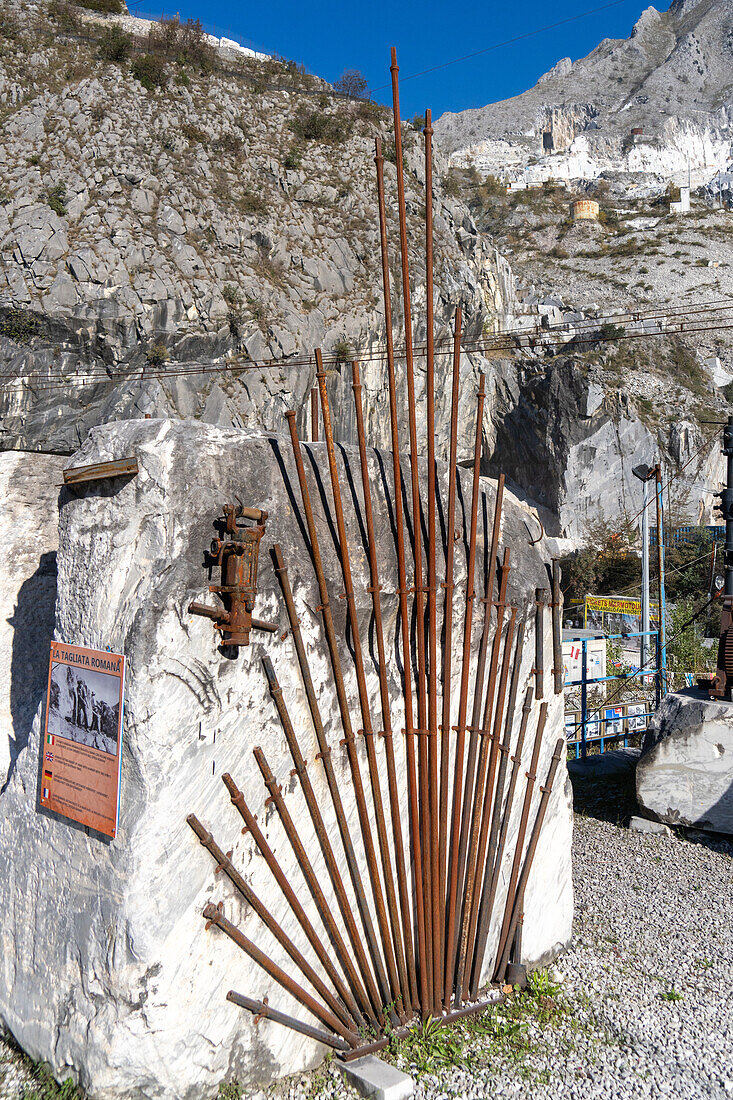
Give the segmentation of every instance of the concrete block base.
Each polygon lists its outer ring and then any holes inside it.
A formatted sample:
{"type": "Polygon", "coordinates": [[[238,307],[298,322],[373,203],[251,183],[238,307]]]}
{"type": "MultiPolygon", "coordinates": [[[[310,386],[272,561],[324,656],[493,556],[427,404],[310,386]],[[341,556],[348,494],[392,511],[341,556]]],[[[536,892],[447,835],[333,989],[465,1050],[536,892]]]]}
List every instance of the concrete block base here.
{"type": "Polygon", "coordinates": [[[347,1082],[355,1088],[363,1096],[380,1100],[407,1100],[414,1095],[414,1081],[410,1076],[372,1055],[368,1055],[344,1064],[340,1067],[347,1082]]]}

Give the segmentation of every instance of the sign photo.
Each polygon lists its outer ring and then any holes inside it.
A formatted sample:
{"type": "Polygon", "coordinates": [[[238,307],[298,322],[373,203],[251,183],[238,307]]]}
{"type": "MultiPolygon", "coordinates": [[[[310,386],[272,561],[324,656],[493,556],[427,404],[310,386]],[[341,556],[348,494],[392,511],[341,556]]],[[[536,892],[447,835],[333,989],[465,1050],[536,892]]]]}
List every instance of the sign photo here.
{"type": "Polygon", "coordinates": [[[124,656],[52,641],[51,645],[44,736],[43,768],[40,803],[46,808],[113,838],[118,826],[124,684],[124,656]]]}

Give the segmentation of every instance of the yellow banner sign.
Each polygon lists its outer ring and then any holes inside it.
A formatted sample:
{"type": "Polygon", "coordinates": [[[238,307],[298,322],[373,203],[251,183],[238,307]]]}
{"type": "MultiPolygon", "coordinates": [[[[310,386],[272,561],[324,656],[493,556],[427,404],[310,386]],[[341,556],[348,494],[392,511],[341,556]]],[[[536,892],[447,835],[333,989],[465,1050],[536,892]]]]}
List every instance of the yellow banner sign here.
{"type": "Polygon", "coordinates": [[[609,613],[636,615],[641,615],[641,601],[637,599],[606,597],[588,595],[585,600],[586,606],[586,611],[599,611],[609,613]]]}

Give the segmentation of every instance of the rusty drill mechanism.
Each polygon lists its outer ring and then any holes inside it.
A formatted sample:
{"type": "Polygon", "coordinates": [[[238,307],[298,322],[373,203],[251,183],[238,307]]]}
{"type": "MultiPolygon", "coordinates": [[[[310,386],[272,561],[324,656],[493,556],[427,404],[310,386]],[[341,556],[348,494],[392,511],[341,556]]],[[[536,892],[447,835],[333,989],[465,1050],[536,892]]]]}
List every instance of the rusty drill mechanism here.
{"type": "Polygon", "coordinates": [[[267,512],[238,505],[223,505],[224,521],[218,521],[223,528],[222,537],[213,538],[208,555],[208,566],[221,568],[221,585],[209,585],[209,590],[221,597],[224,608],[214,608],[195,602],[189,604],[189,612],[212,619],[216,629],[220,631],[223,645],[239,647],[248,645],[252,628],[275,633],[278,625],[252,618],[257,589],[259,546],[265,531],[267,512]]]}

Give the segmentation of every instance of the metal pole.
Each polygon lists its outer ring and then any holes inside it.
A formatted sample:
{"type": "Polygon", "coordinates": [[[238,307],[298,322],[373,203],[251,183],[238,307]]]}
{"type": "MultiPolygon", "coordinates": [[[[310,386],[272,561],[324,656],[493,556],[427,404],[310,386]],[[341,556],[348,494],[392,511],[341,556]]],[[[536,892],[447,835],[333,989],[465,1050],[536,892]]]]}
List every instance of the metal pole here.
{"type": "Polygon", "coordinates": [[[723,513],[726,519],[726,535],[724,557],[724,596],[733,596],[733,416],[728,418],[728,420],[724,433],[723,448],[723,453],[726,457],[726,467],[727,473],[726,490],[721,499],[723,506],[723,513]]]}
{"type": "MultiPolygon", "coordinates": [[[[322,615],[342,725],[352,777],[352,782],[369,874],[385,956],[391,957],[391,947],[383,896],[358,758],[330,601],[305,471],[300,443],[295,422],[295,412],[290,410],[284,414],[288,424],[311,548],[320,597],[320,610],[322,615]]],[[[364,923],[376,976],[385,1006],[391,1003],[393,998],[376,942],[372,938],[370,925],[364,923]]],[[[395,964],[392,958],[391,976],[395,964]]]]}
{"type": "Polygon", "coordinates": [[[234,867],[230,859],[216,843],[211,835],[194,815],[190,813],[186,820],[200,841],[216,861],[217,866],[215,872],[223,871],[248,904],[253,908],[265,925],[285,950],[304,976],[331,1009],[350,1030],[365,1021],[353,1000],[343,996],[343,985],[328,955],[323,953],[331,969],[328,977],[336,977],[334,985],[344,1001],[356,1010],[356,1016],[346,1010],[257,896],[243,877],[234,867]]]}
{"type": "MultiPolygon", "coordinates": [[[[416,622],[418,721],[418,731],[427,730],[426,666],[420,488],[419,481],[411,311],[403,158],[396,51],[392,48],[391,65],[400,241],[406,351],[406,371],[408,398],[408,423],[410,447],[416,622]]],[[[421,820],[423,824],[422,851],[426,961],[428,992],[428,1004],[422,1007],[427,1012],[433,1003],[433,939],[430,877],[431,873],[430,839],[425,826],[429,825],[426,802],[428,758],[425,734],[418,734],[418,761],[422,807],[421,820]]]]}
{"type": "Polygon", "coordinates": [[[393,332],[386,222],[386,210],[381,140],[378,136],[375,140],[375,155],[380,233],[380,246],[384,303],[394,490],[394,507],[396,538],[403,666],[403,689],[405,709],[405,744],[410,830],[413,860],[415,905],[415,917],[419,966],[420,1003],[424,1011],[428,1011],[427,958],[423,888],[422,853],[419,824],[419,800],[417,778],[410,627],[404,534],[404,514],[402,498],[402,482],[393,342],[393,332]]]}
{"type": "Polygon", "coordinates": [[[318,418],[318,392],[316,387],[313,387],[310,392],[311,427],[311,442],[317,442],[319,437],[318,434],[319,425],[318,418]]]}
{"type": "MultiPolygon", "coordinates": [[[[331,749],[326,736],[307,657],[287,571],[279,544],[274,544],[273,553],[276,574],[280,582],[291,628],[291,633],[319,749],[316,759],[322,763],[333,805],[334,811],[359,912],[372,956],[379,958],[376,936],[333,764],[331,749]]],[[[379,1014],[383,1003],[367,961],[350,904],[346,895],[335,855],[325,830],[319,831],[314,819],[314,825],[345,924],[375,1012],[379,1014]]],[[[304,794],[307,786],[303,782],[304,794]]]]}
{"type": "Polygon", "coordinates": [[[262,1018],[271,1020],[339,1051],[346,1051],[351,1048],[345,1041],[318,1028],[314,1027],[269,1006],[266,999],[262,1001],[250,998],[231,989],[227,994],[226,1000],[247,1010],[255,1016],[255,1022],[262,1018]]]}
{"type": "MultiPolygon", "coordinates": [[[[660,663],[660,684],[662,696],[666,695],[667,689],[666,622],[666,609],[664,563],[664,536],[663,497],[661,475],[661,468],[658,463],[655,468],[657,531],[657,554],[659,597],[658,601],[659,613],[660,663]]],[[[731,532],[733,538],[733,526],[731,532]]]]}
{"type": "Polygon", "coordinates": [[[503,981],[511,944],[523,907],[524,896],[533,861],[536,851],[549,798],[552,791],[556,772],[561,759],[564,746],[564,738],[559,738],[556,743],[555,750],[550,765],[545,785],[540,787],[541,796],[525,859],[517,886],[508,932],[497,967],[497,980],[503,981]]]}
{"type": "Polygon", "coordinates": [[[584,760],[587,755],[587,639],[581,640],[581,652],[582,656],[581,669],[581,755],[584,760]]]}
{"type": "Polygon", "coordinates": [[[442,922],[443,980],[439,993],[443,991],[445,983],[445,919],[447,852],[448,797],[451,716],[451,698],[455,527],[457,468],[457,439],[462,311],[458,306],[455,316],[449,468],[448,511],[446,534],[443,657],[440,798],[439,844],[439,897],[442,910],[442,922]]]}
{"type": "Polygon", "coordinates": [[[431,903],[432,907],[433,985],[433,1015],[439,1015],[443,977],[444,905],[439,897],[438,778],[437,642],[436,517],[435,421],[434,322],[432,171],[432,137],[431,110],[426,109],[425,146],[426,270],[427,323],[426,371],[428,494],[427,559],[428,587],[428,719],[427,724],[429,815],[431,903]]]}
{"type": "Polygon", "coordinates": [[[345,1039],[350,1046],[355,1047],[359,1045],[359,1036],[345,1028],[334,1015],[301,987],[257,946],[244,935],[239,929],[226,919],[217,907],[212,904],[207,904],[203,911],[203,916],[207,922],[207,929],[212,924],[216,925],[287,991],[323,1023],[345,1039]]]}
{"type": "MultiPolygon", "coordinates": [[[[642,592],[641,596],[642,606],[642,633],[640,652],[640,665],[642,669],[646,666],[649,655],[649,638],[650,622],[649,599],[649,536],[648,513],[648,481],[642,481],[642,499],[643,503],[642,518],[642,592]]],[[[646,681],[644,677],[642,683],[646,681]]]]}
{"type": "Polygon", "coordinates": [[[377,646],[382,717],[394,844],[396,873],[402,916],[405,956],[410,986],[404,993],[406,1001],[405,1006],[408,1015],[412,1014],[413,1006],[419,1003],[416,980],[415,964],[402,828],[393,739],[381,603],[381,589],[373,514],[362,405],[359,367],[356,361],[352,363],[352,378],[367,535],[371,593],[377,646]]]}
{"type": "MultiPolygon", "coordinates": [[[[387,965],[394,1000],[401,1015],[405,1013],[410,1002],[408,980],[402,941],[402,932],[398,910],[376,753],[374,746],[374,733],[364,667],[360,630],[354,593],[349,550],[339,481],[331,416],[320,349],[316,349],[317,375],[335,515],[336,519],[341,565],[357,682],[375,821],[382,866],[389,918],[389,924],[380,922],[387,965]]],[[[354,758],[358,760],[352,744],[354,758]]]]}
{"type": "Polygon", "coordinates": [[[456,729],[456,745],[454,767],[454,782],[450,842],[450,867],[447,910],[447,924],[445,944],[446,960],[443,1007],[445,1011],[449,1011],[452,994],[455,960],[455,954],[453,948],[456,924],[459,835],[460,831],[464,756],[473,617],[473,606],[475,598],[475,567],[478,503],[480,492],[480,466],[482,439],[483,410],[485,397],[485,375],[481,373],[479,387],[473,469],[473,476],[466,588],[466,602],[458,719],[456,729]]]}

